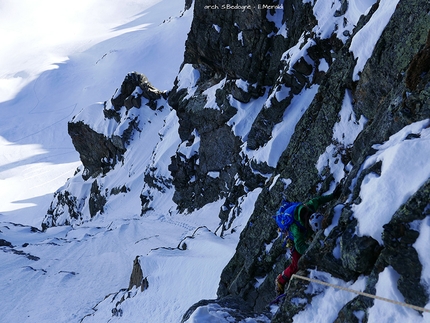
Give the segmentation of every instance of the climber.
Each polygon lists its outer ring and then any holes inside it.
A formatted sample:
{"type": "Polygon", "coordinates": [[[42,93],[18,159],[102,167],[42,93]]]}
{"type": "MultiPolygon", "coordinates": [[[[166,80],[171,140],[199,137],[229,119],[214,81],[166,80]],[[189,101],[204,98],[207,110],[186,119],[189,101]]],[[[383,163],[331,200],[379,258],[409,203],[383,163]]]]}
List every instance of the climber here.
{"type": "Polygon", "coordinates": [[[289,208],[285,211],[291,211],[291,215],[293,215],[293,221],[287,229],[278,219],[276,219],[280,230],[284,236],[286,241],[286,246],[291,252],[291,263],[282,273],[278,275],[275,282],[276,286],[276,293],[279,295],[283,294],[285,286],[293,274],[295,274],[298,270],[298,262],[301,256],[305,253],[309,246],[307,242],[313,235],[315,233],[322,228],[322,223],[323,215],[316,212],[320,206],[330,201],[339,197],[341,192],[341,188],[339,184],[335,189],[332,194],[317,197],[312,199],[305,203],[291,203],[289,208]]]}

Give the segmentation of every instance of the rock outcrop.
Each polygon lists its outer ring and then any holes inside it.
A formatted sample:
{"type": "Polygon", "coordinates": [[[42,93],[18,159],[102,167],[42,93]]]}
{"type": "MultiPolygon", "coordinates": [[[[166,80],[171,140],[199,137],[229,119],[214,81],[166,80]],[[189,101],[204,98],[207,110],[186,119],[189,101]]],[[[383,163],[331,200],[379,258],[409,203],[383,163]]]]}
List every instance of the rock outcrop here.
{"type": "Polygon", "coordinates": [[[121,161],[122,157],[126,150],[122,137],[115,135],[109,138],[102,134],[95,131],[88,125],[81,121],[74,123],[72,122],[68,124],[68,130],[75,148],[80,153],[80,158],[85,168],[84,178],[96,177],[101,174],[105,174],[114,167],[116,163],[121,161]]]}
{"type": "MultiPolygon", "coordinates": [[[[270,140],[274,128],[297,94],[315,84],[319,85],[319,89],[309,107],[298,122],[289,144],[279,160],[269,182],[264,185],[249,223],[243,232],[236,253],[224,270],[220,282],[217,304],[224,298],[239,297],[251,305],[254,311],[262,313],[273,295],[273,282],[277,274],[287,265],[280,242],[277,238],[275,224],[271,219],[283,198],[301,201],[326,191],[335,177],[328,166],[325,173],[319,173],[315,166],[328,146],[335,145],[334,153],[343,169],[345,182],[342,197],[325,208],[326,222],[331,223],[336,205],[343,209],[338,225],[327,237],[320,233],[300,264],[301,270],[316,267],[346,281],[352,281],[362,274],[370,276],[366,290],[373,293],[379,272],[391,265],[400,275],[398,287],[408,303],[424,306],[429,300],[428,292],[420,283],[421,268],[412,264],[419,262],[413,245],[418,233],[410,228],[412,222],[423,218],[428,210],[427,184],[423,186],[393,216],[393,220],[385,226],[382,244],[370,237],[355,235],[357,222],[352,215],[351,206],[360,203],[359,188],[367,173],[382,171],[380,163],[363,170],[363,163],[374,151],[374,144],[382,143],[405,126],[430,117],[429,93],[428,40],[430,27],[429,6],[425,1],[400,1],[357,82],[353,77],[356,59],[349,49],[352,37],[362,29],[379,7],[374,5],[366,16],[362,17],[343,43],[333,33],[331,37],[322,39],[310,31],[316,22],[309,4],[285,2],[282,21],[288,25],[294,21],[296,33],[281,41],[258,41],[277,31],[268,27],[264,14],[253,16],[253,23],[259,30],[252,47],[256,55],[251,58],[266,56],[264,67],[246,59],[241,66],[233,62],[237,48],[232,46],[223,54],[227,44],[234,44],[238,36],[234,26],[248,23],[247,15],[236,16],[235,24],[224,24],[225,17],[221,12],[202,11],[203,3],[195,7],[195,12],[201,14],[193,22],[195,30],[209,30],[198,37],[191,32],[184,61],[199,70],[202,90],[212,80],[219,80],[225,74],[227,81],[237,78],[245,79],[257,89],[269,84],[271,93],[276,93],[280,87],[289,87],[290,95],[279,101],[274,98],[259,113],[248,135],[246,145],[253,150],[263,146],[270,140]],[[362,130],[350,145],[343,146],[333,140],[333,132],[346,91],[351,94],[355,116],[364,116],[367,121],[362,130]],[[314,39],[307,51],[308,57],[299,59],[291,66],[275,65],[282,55],[275,54],[284,52],[299,41],[298,35],[314,39]],[[328,71],[320,72],[317,67],[323,60],[329,64],[328,71]],[[334,249],[340,247],[341,258],[333,257],[334,249]],[[407,290],[406,286],[414,286],[414,294],[407,290]],[[230,41],[224,39],[226,34],[232,35],[230,41]],[[220,32],[216,32],[214,25],[220,26],[220,32]],[[263,280],[263,284],[256,284],[256,279],[263,280]],[[292,14],[290,4],[297,10],[292,14]],[[268,60],[268,52],[274,53],[268,60]],[[246,70],[234,71],[246,66],[246,70]],[[264,77],[256,71],[264,71],[264,77]],[[215,54],[210,56],[206,49],[215,54]],[[285,188],[287,178],[290,184],[285,188]]],[[[309,298],[302,283],[294,283],[285,303],[273,318],[271,322],[292,322],[292,317],[305,307],[289,305],[292,298],[309,298]]],[[[374,303],[370,300],[358,297],[342,309],[336,322],[358,322],[352,311],[366,311],[374,303]]],[[[198,108],[189,100],[180,100],[176,105],[180,119],[193,118],[198,108]]],[[[347,10],[348,2],[344,1],[343,12],[347,10]]],[[[232,89],[230,95],[239,98],[232,89]]],[[[342,16],[342,9],[337,14],[342,16]]]]}
{"type": "Polygon", "coordinates": [[[135,136],[142,132],[142,128],[151,123],[151,118],[157,118],[157,114],[163,111],[167,97],[166,93],[155,89],[143,74],[134,72],[127,74],[123,82],[112,98],[110,103],[95,104],[82,111],[71,120],[68,125],[68,131],[74,145],[80,156],[82,166],[76,171],[75,176],[54,194],[54,198],[42,224],[43,229],[54,226],[61,225],[79,224],[96,216],[104,213],[104,208],[110,196],[127,193],[129,190],[127,180],[114,187],[107,187],[104,183],[105,176],[117,166],[123,164],[125,155],[128,147],[135,136]],[[81,187],[75,193],[73,187],[81,187]]]}

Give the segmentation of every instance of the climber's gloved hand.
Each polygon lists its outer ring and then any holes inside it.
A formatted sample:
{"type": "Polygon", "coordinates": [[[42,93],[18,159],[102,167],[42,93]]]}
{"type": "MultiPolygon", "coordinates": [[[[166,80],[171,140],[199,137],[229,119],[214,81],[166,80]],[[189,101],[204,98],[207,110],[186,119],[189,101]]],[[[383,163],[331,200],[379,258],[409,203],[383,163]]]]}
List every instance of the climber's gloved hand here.
{"type": "Polygon", "coordinates": [[[284,274],[279,274],[276,279],[275,282],[275,286],[276,294],[279,295],[283,294],[285,289],[285,286],[288,281],[288,278],[283,275],[284,274]]]}
{"type": "Polygon", "coordinates": [[[285,242],[285,244],[286,248],[292,250],[294,247],[294,241],[292,240],[293,239],[287,238],[285,242]]]}

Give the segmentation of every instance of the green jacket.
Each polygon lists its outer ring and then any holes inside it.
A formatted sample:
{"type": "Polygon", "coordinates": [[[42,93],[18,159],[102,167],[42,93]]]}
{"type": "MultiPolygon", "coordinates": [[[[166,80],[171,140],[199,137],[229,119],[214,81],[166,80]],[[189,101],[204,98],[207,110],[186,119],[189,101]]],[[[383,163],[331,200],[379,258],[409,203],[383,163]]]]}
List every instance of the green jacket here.
{"type": "MultiPolygon", "coordinates": [[[[291,224],[290,230],[294,237],[294,246],[297,251],[301,255],[305,253],[309,246],[307,242],[312,235],[314,233],[310,230],[306,230],[302,229],[296,224],[291,224]]],[[[330,195],[320,196],[312,199],[304,204],[310,207],[315,213],[320,206],[334,199],[331,193],[330,195]]],[[[304,205],[302,204],[295,209],[294,218],[304,227],[306,227],[299,216],[302,209],[304,205]]]]}

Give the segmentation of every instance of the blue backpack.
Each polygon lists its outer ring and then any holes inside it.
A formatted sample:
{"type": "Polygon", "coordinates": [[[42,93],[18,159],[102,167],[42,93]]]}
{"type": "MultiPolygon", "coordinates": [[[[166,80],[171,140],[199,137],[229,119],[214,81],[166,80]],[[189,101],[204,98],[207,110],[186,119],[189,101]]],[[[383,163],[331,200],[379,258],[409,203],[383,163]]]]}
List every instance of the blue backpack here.
{"type": "Polygon", "coordinates": [[[283,201],[281,206],[274,217],[278,226],[283,233],[289,232],[289,236],[291,240],[295,240],[294,239],[293,235],[290,230],[290,227],[293,223],[297,225],[300,229],[304,230],[305,229],[301,223],[294,218],[295,209],[303,203],[297,202],[291,202],[283,201]]]}

